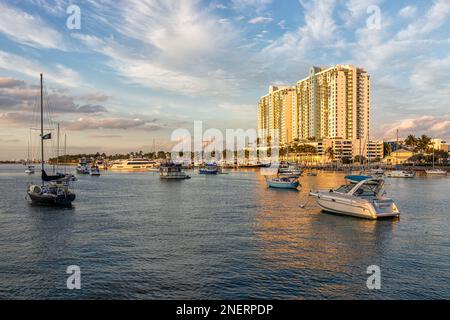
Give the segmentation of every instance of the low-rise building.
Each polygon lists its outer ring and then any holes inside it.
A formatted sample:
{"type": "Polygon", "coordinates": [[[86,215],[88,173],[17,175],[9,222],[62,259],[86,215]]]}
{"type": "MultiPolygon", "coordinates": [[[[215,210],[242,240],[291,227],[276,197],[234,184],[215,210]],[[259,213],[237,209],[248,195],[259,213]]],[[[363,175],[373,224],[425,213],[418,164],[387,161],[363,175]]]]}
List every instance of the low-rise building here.
{"type": "Polygon", "coordinates": [[[391,154],[385,157],[385,158],[381,161],[387,164],[394,165],[406,163],[408,162],[409,158],[411,158],[414,154],[412,151],[404,149],[399,149],[399,150],[391,152],[391,154]]]}

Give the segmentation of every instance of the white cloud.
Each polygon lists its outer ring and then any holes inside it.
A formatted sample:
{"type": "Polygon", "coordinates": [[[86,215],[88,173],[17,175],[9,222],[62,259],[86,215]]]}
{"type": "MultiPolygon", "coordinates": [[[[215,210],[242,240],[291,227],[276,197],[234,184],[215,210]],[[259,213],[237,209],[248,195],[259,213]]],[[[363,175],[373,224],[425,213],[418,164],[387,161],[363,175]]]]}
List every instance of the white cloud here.
{"type": "Polygon", "coordinates": [[[417,8],[414,6],[409,5],[403,8],[399,11],[399,16],[403,18],[411,18],[415,16],[417,12],[417,8]]]}
{"type": "Polygon", "coordinates": [[[43,67],[42,64],[37,61],[27,59],[17,55],[0,50],[0,68],[21,73],[33,78],[39,78],[39,75],[42,71],[46,80],[53,82],[65,87],[78,87],[83,85],[83,82],[79,74],[74,70],[66,67],[60,64],[56,64],[55,66],[47,67],[43,67]]]}
{"type": "Polygon", "coordinates": [[[77,34],[72,37],[74,37],[82,41],[88,48],[104,55],[110,59],[105,62],[115,72],[128,83],[156,89],[191,95],[219,95],[229,93],[234,86],[231,79],[228,78],[221,69],[205,70],[203,74],[197,75],[194,73],[184,71],[180,68],[172,67],[156,59],[134,53],[111,39],[102,40],[94,36],[77,34]]]}
{"type": "Polygon", "coordinates": [[[441,138],[445,139],[450,138],[450,115],[447,114],[439,117],[426,115],[412,118],[403,119],[392,124],[384,126],[383,127],[385,134],[384,136],[391,138],[395,136],[398,129],[402,134],[402,136],[406,136],[410,134],[419,135],[426,134],[432,137],[441,138]]]}
{"type": "Polygon", "coordinates": [[[251,24],[259,24],[271,22],[273,21],[273,19],[269,17],[258,16],[258,17],[253,18],[248,21],[251,24]]]}
{"type": "Polygon", "coordinates": [[[218,23],[218,19],[205,9],[201,7],[198,0],[186,0],[182,1],[172,0],[130,0],[119,6],[118,13],[120,17],[115,26],[117,30],[125,36],[130,37],[147,44],[159,50],[160,54],[167,58],[178,61],[186,61],[203,56],[213,54],[222,48],[235,37],[234,31],[230,28],[228,24],[218,23]]]}
{"type": "Polygon", "coordinates": [[[238,10],[244,10],[250,8],[255,9],[258,11],[265,9],[267,5],[268,5],[273,1],[271,0],[232,0],[233,7],[238,10]]]}
{"type": "Polygon", "coordinates": [[[336,4],[336,0],[325,0],[321,1],[310,1],[312,2],[300,1],[300,2],[303,7],[304,17],[304,24],[299,27],[295,32],[287,32],[280,38],[276,40],[264,50],[264,54],[275,55],[275,56],[279,55],[300,57],[313,47],[313,46],[328,43],[332,43],[337,39],[334,39],[337,26],[333,18],[333,12],[336,4]]]}
{"type": "Polygon", "coordinates": [[[413,22],[406,28],[400,31],[397,35],[398,39],[402,40],[407,39],[418,38],[431,32],[441,27],[448,18],[450,14],[450,1],[446,0],[436,0],[426,14],[422,19],[418,19],[413,22]]]}
{"type": "Polygon", "coordinates": [[[47,48],[64,50],[64,46],[62,36],[37,16],[29,14],[18,9],[10,7],[5,4],[0,3],[0,32],[4,33],[9,38],[19,43],[39,48],[47,48]]]}

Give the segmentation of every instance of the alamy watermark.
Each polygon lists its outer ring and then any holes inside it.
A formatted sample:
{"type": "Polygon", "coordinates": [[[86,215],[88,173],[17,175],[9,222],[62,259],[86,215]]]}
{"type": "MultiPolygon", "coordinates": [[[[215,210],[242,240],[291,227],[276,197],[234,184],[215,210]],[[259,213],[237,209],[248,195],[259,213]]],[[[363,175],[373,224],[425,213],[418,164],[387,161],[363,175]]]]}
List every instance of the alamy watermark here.
{"type": "Polygon", "coordinates": [[[81,28],[81,10],[79,6],[72,4],[66,9],[66,13],[69,14],[69,15],[66,21],[66,25],[68,29],[72,30],[77,29],[75,30],[80,30],[81,28]]]}
{"type": "Polygon", "coordinates": [[[380,290],[381,288],[381,268],[376,265],[372,265],[367,268],[367,269],[366,273],[371,275],[368,278],[366,282],[367,288],[370,290],[380,290]]]}
{"type": "Polygon", "coordinates": [[[72,290],[76,289],[79,290],[81,289],[81,270],[79,266],[75,265],[67,266],[66,273],[71,275],[66,280],[67,289],[72,290]]]}

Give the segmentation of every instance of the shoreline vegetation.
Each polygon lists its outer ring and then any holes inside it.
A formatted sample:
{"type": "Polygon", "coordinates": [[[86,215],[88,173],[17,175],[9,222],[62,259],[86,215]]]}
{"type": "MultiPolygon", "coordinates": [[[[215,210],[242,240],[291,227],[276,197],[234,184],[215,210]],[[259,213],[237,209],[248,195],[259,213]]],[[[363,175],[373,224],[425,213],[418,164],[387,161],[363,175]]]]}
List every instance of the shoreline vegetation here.
{"type": "MultiPolygon", "coordinates": [[[[235,161],[239,158],[245,163],[249,163],[261,160],[269,161],[274,149],[278,154],[279,160],[298,163],[303,165],[308,168],[334,168],[339,171],[342,168],[357,167],[373,167],[390,168],[396,165],[384,163],[380,158],[367,159],[365,156],[345,157],[337,157],[339,152],[331,148],[325,149],[321,155],[315,146],[308,144],[308,141],[301,141],[295,139],[291,144],[270,147],[270,141],[268,141],[269,147],[265,147],[264,158],[259,148],[254,149],[248,148],[239,151],[225,150],[221,151],[222,156],[216,157],[216,152],[212,151],[210,155],[213,158],[220,158],[225,159],[232,154],[235,161]]],[[[431,138],[426,135],[419,136],[409,135],[404,140],[400,140],[395,143],[389,142],[384,142],[383,151],[385,157],[398,150],[406,150],[410,151],[414,154],[400,166],[406,168],[427,168],[433,166],[433,160],[435,167],[445,168],[450,167],[450,156],[448,151],[440,150],[433,150],[433,143],[431,138]]],[[[50,158],[45,162],[51,165],[57,164],[64,165],[76,165],[83,158],[94,162],[98,160],[109,162],[120,160],[142,158],[158,161],[171,160],[171,152],[164,151],[144,152],[141,150],[124,154],[117,153],[109,155],[103,152],[62,155],[57,158],[50,158]]],[[[190,154],[191,161],[200,158],[201,152],[179,152],[180,157],[190,154]]],[[[0,164],[26,163],[25,159],[19,160],[0,160],[0,164]]],[[[31,161],[32,164],[40,163],[40,161],[31,161]]],[[[262,142],[258,139],[258,145],[262,142]]]]}

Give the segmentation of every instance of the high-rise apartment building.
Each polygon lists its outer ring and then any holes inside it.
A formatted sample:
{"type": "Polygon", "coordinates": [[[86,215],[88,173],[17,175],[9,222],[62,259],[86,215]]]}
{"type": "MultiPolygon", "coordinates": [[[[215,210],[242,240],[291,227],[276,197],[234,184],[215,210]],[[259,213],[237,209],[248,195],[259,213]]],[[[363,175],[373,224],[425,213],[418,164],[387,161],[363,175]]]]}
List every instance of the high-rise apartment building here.
{"type": "Polygon", "coordinates": [[[297,82],[296,86],[270,87],[268,94],[260,99],[258,110],[258,128],[260,132],[260,138],[267,140],[267,136],[278,135],[281,144],[290,143],[294,140],[305,141],[328,139],[339,139],[368,141],[370,126],[370,77],[364,69],[348,65],[337,65],[329,68],[311,67],[308,77],[297,82]]]}
{"type": "Polygon", "coordinates": [[[294,112],[294,107],[296,106],[297,102],[296,88],[287,86],[271,86],[269,89],[269,93],[260,99],[258,107],[258,128],[260,133],[259,138],[266,142],[270,139],[273,141],[277,140],[283,144],[292,142],[294,138],[293,125],[295,121],[293,118],[294,112]]]}

